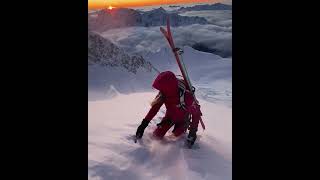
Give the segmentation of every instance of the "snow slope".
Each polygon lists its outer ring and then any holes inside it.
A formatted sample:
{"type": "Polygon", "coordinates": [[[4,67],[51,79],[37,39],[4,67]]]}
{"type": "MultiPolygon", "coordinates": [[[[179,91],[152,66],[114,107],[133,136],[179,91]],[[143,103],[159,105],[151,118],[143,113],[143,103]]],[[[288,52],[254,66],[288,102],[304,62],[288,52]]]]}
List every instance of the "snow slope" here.
{"type": "Polygon", "coordinates": [[[89,65],[88,68],[88,100],[94,101],[92,100],[110,99],[114,95],[107,93],[114,88],[121,93],[126,94],[137,92],[141,92],[150,91],[152,82],[157,75],[154,71],[150,72],[144,69],[139,68],[135,74],[122,67],[108,67],[97,65],[89,65]]]}
{"type": "Polygon", "coordinates": [[[194,146],[194,149],[187,149],[183,147],[184,138],[174,139],[168,132],[164,140],[153,140],[151,134],[157,123],[164,114],[163,108],[149,125],[146,130],[142,140],[137,143],[133,143],[133,135],[150,106],[150,102],[156,94],[156,92],[140,93],[136,93],[125,95],[118,92],[113,88],[113,99],[93,101],[88,101],[88,124],[89,128],[88,145],[88,179],[113,180],[142,180],[146,179],[177,180],[201,180],[205,179],[210,180],[232,180],[232,122],[231,108],[200,100],[202,106],[203,116],[207,129],[204,131],[199,127],[198,140],[194,146]]]}

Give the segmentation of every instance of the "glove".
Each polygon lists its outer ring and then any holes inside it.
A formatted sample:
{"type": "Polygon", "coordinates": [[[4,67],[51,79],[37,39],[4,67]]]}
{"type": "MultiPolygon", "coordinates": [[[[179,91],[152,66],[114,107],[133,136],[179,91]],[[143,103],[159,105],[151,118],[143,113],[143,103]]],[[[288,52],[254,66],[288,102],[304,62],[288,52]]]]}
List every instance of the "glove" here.
{"type": "Polygon", "coordinates": [[[145,128],[148,126],[149,123],[150,122],[144,119],[141,123],[136,132],[136,138],[138,139],[142,138],[145,128]]]}
{"type": "Polygon", "coordinates": [[[187,139],[187,143],[190,148],[191,148],[191,147],[194,143],[197,138],[196,131],[197,130],[191,129],[189,132],[187,139]]]}

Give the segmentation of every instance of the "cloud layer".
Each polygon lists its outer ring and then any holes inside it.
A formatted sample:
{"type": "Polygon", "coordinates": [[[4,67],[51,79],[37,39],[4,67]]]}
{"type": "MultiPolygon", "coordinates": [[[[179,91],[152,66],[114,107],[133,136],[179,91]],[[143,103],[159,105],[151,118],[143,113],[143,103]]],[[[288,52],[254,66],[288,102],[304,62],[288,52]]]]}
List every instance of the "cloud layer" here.
{"type": "MultiPolygon", "coordinates": [[[[208,49],[208,52],[212,52],[223,57],[232,57],[232,11],[189,11],[180,15],[186,16],[197,16],[205,18],[213,24],[204,25],[196,24],[188,25],[186,26],[172,27],[172,31],[176,45],[177,46],[191,46],[195,47],[200,45],[204,49],[208,49]]],[[[109,39],[120,47],[125,49],[129,53],[134,53],[147,54],[151,52],[155,52],[164,47],[169,46],[160,31],[158,26],[154,27],[133,27],[114,29],[109,30],[102,33],[102,36],[109,39]]]]}
{"type": "MultiPolygon", "coordinates": [[[[206,46],[211,49],[217,50],[221,56],[226,57],[232,56],[232,27],[224,27],[213,25],[202,25],[194,24],[194,25],[175,27],[177,28],[172,28],[172,31],[176,45],[177,46],[192,46],[198,43],[200,43],[206,46]]],[[[151,27],[147,28],[143,27],[129,27],[131,28],[113,29],[102,33],[102,36],[109,39],[113,42],[119,46],[123,48],[130,53],[140,53],[144,54],[150,52],[155,52],[164,47],[167,47],[168,45],[160,31],[158,27],[151,27]]]]}

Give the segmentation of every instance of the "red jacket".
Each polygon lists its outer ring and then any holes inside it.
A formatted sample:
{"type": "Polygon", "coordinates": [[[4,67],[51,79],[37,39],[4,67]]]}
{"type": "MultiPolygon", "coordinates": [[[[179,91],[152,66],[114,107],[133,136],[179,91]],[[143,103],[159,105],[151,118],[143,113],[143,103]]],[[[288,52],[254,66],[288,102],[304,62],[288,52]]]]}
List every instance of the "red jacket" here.
{"type": "Polygon", "coordinates": [[[159,90],[162,95],[164,100],[152,106],[145,118],[148,121],[152,120],[159,110],[164,103],[166,107],[166,113],[164,119],[169,119],[176,123],[182,123],[185,119],[186,116],[190,113],[192,116],[192,121],[190,125],[192,129],[197,129],[201,115],[200,106],[195,103],[193,95],[187,91],[185,93],[185,97],[186,111],[181,108],[177,107],[180,103],[178,85],[178,81],[174,73],[170,72],[171,71],[167,71],[159,74],[155,80],[152,85],[155,89],[159,90]]]}

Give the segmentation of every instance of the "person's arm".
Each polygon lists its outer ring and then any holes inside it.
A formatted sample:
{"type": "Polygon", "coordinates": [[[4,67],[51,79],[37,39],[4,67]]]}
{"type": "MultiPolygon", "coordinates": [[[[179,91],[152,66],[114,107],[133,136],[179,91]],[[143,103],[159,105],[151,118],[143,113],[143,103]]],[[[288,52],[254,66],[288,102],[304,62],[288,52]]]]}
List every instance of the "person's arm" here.
{"type": "Polygon", "coordinates": [[[147,121],[151,121],[158,112],[163,104],[164,102],[162,94],[159,91],[159,93],[156,97],[152,103],[152,107],[151,108],[147,114],[144,119],[147,121]]]}
{"type": "Polygon", "coordinates": [[[136,138],[138,139],[142,138],[142,137],[144,133],[145,128],[147,127],[149,123],[154,117],[157,113],[163,104],[164,103],[163,98],[160,92],[158,94],[152,103],[152,107],[151,108],[139,126],[136,132],[136,138]]]}

